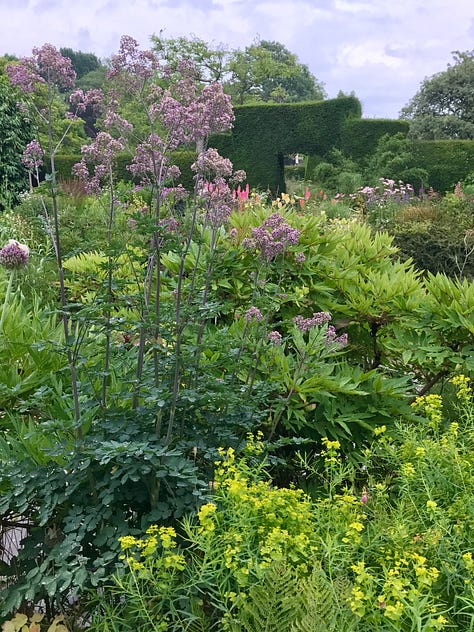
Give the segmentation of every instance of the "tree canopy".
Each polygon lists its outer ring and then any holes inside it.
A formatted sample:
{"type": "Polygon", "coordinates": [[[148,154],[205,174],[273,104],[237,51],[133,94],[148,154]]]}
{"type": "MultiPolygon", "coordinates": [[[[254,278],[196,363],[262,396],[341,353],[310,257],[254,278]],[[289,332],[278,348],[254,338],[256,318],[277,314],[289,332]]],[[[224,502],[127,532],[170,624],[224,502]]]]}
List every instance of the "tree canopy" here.
{"type": "Polygon", "coordinates": [[[190,59],[196,67],[202,82],[210,82],[217,81],[223,84],[225,89],[232,97],[235,103],[240,104],[251,102],[295,102],[309,100],[323,100],[326,95],[322,84],[312,75],[307,66],[299,62],[298,58],[279,42],[260,40],[243,49],[230,50],[223,44],[213,45],[195,37],[189,39],[184,37],[169,39],[161,35],[152,37],[154,49],[161,59],[173,67],[182,59],[190,59]]]}
{"type": "Polygon", "coordinates": [[[423,81],[419,90],[407,105],[401,111],[400,116],[410,121],[410,137],[424,140],[455,139],[474,139],[474,51],[463,52],[457,51],[453,53],[454,64],[448,64],[447,69],[432,76],[423,81]]]}

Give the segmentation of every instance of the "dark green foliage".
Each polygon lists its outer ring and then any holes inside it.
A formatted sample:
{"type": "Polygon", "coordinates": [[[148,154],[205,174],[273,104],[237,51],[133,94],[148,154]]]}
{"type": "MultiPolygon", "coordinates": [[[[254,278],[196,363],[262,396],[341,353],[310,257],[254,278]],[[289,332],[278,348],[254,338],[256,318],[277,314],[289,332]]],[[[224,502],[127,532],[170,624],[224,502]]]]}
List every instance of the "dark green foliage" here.
{"type": "Polygon", "coordinates": [[[376,148],[368,163],[367,172],[369,177],[378,178],[376,179],[385,178],[391,179],[397,182],[401,181],[412,185],[416,194],[423,187],[427,189],[429,181],[429,175],[427,171],[421,168],[414,152],[414,143],[401,133],[393,135],[385,135],[380,138],[376,148]]]}
{"type": "Polygon", "coordinates": [[[232,136],[218,136],[211,139],[210,144],[232,160],[235,168],[244,169],[247,173],[247,179],[252,187],[268,188],[273,192],[285,192],[283,155],[299,152],[304,154],[325,153],[341,144],[344,123],[347,118],[360,116],[361,108],[359,101],[354,96],[320,102],[289,104],[274,104],[243,106],[235,109],[236,118],[232,136]]]}
{"type": "Polygon", "coordinates": [[[440,192],[452,191],[457,182],[462,180],[470,173],[474,171],[474,141],[466,140],[440,140],[438,141],[415,141],[412,146],[414,157],[417,165],[427,171],[429,175],[429,183],[435,191],[440,192]]]}
{"type": "Polygon", "coordinates": [[[462,195],[447,194],[444,198],[435,204],[430,204],[426,201],[400,211],[389,228],[394,236],[394,242],[398,247],[402,256],[412,259],[417,268],[434,274],[443,273],[450,277],[474,279],[474,235],[472,230],[474,211],[474,203],[462,195]]]}
{"type": "MultiPolygon", "coordinates": [[[[181,151],[172,153],[171,163],[177,165],[181,171],[180,181],[186,189],[191,190],[194,188],[193,172],[191,170],[191,166],[197,157],[194,151],[181,151]]],[[[81,156],[76,154],[72,155],[64,154],[58,154],[55,159],[55,165],[58,180],[70,180],[72,176],[72,169],[75,164],[80,161],[81,156]]],[[[131,162],[131,158],[129,154],[120,154],[117,158],[114,173],[117,181],[133,182],[133,177],[127,167],[131,162]]]]}
{"type": "Polygon", "coordinates": [[[28,142],[32,139],[31,125],[25,118],[17,106],[18,96],[4,77],[0,77],[0,211],[13,206],[18,200],[18,194],[22,191],[26,190],[28,186],[27,173],[21,162],[21,156],[28,142]]]}
{"type": "Polygon", "coordinates": [[[408,121],[383,119],[362,119],[350,118],[344,122],[344,131],[341,148],[346,154],[356,161],[363,162],[375,151],[379,139],[386,134],[392,135],[399,134],[407,135],[409,127],[408,121]]]}
{"type": "Polygon", "coordinates": [[[60,48],[60,52],[64,57],[68,57],[71,61],[73,69],[76,73],[76,78],[79,79],[88,73],[98,70],[101,65],[100,60],[92,53],[86,53],[79,51],[75,51],[70,48],[60,48]]]}
{"type": "Polygon", "coordinates": [[[410,121],[410,134],[412,138],[427,140],[454,139],[474,139],[474,93],[472,88],[474,80],[474,51],[453,51],[454,63],[448,65],[447,69],[432,76],[423,81],[418,92],[402,110],[401,115],[410,121]]]}
{"type": "MultiPolygon", "coordinates": [[[[183,456],[180,450],[167,448],[160,444],[153,430],[153,415],[143,409],[138,416],[126,415],[117,411],[104,419],[96,421],[88,435],[82,440],[68,442],[63,431],[67,453],[60,444],[49,449],[50,460],[39,464],[32,458],[2,460],[2,496],[0,502],[0,514],[4,524],[28,524],[28,536],[24,539],[15,565],[5,567],[2,574],[8,574],[13,582],[5,591],[1,609],[4,614],[19,606],[22,601],[64,595],[71,590],[99,584],[116,560],[119,536],[142,529],[151,523],[181,516],[198,502],[205,485],[199,481],[193,459],[183,456]]],[[[57,422],[50,422],[52,437],[57,433],[57,422]]]]}

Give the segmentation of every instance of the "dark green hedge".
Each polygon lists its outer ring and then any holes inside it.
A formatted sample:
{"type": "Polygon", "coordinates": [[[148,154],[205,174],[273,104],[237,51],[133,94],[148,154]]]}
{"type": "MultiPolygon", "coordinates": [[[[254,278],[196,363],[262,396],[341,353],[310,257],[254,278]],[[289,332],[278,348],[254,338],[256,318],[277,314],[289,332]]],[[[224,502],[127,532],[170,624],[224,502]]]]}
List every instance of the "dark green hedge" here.
{"type": "Polygon", "coordinates": [[[217,148],[220,153],[231,159],[236,169],[244,169],[247,173],[247,180],[252,187],[268,188],[273,192],[283,192],[285,188],[283,156],[292,153],[315,154],[324,154],[334,146],[340,146],[345,122],[348,117],[361,117],[361,104],[355,97],[345,97],[326,101],[290,104],[262,104],[236,107],[234,128],[231,135],[221,135],[211,138],[210,145],[217,148]]]}
{"type": "Polygon", "coordinates": [[[407,135],[409,130],[409,122],[401,120],[377,119],[357,119],[351,118],[344,122],[343,135],[340,148],[345,154],[357,162],[362,162],[375,151],[379,139],[386,134],[393,135],[400,133],[407,135]]]}
{"type": "MultiPolygon", "coordinates": [[[[171,164],[177,165],[180,169],[181,175],[179,182],[187,189],[190,190],[194,188],[193,172],[191,170],[191,166],[194,162],[196,158],[196,153],[192,151],[181,151],[172,153],[171,164]]],[[[69,180],[73,178],[72,173],[72,166],[81,160],[81,155],[74,155],[58,154],[55,158],[55,163],[57,178],[59,180],[69,180]]],[[[125,153],[117,156],[115,167],[115,176],[117,181],[134,182],[133,176],[127,168],[131,161],[130,155],[125,153]]]]}
{"type": "Polygon", "coordinates": [[[441,192],[452,191],[457,182],[462,180],[470,173],[474,173],[474,140],[441,140],[439,141],[417,141],[413,143],[413,151],[416,158],[417,166],[426,170],[429,175],[429,183],[435,191],[441,192]]]}

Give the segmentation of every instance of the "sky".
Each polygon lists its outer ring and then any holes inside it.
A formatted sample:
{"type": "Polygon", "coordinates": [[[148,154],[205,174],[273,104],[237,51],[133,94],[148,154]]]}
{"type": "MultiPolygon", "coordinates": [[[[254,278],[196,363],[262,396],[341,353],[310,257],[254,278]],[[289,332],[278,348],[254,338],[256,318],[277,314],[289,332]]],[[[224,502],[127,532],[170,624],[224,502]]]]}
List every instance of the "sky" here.
{"type": "Polygon", "coordinates": [[[117,52],[121,36],[125,34],[134,37],[144,49],[149,48],[151,35],[162,33],[164,37],[195,36],[217,46],[222,43],[227,47],[243,49],[258,39],[276,41],[286,45],[323,85],[330,99],[336,97],[339,91],[354,93],[362,102],[363,118],[397,118],[401,109],[415,95],[424,79],[444,70],[453,61],[451,53],[456,50],[464,51],[474,49],[474,1],[468,0],[308,0],[0,0],[0,55],[8,53],[20,56],[29,56],[33,47],[47,43],[95,54],[103,60],[117,52]]]}

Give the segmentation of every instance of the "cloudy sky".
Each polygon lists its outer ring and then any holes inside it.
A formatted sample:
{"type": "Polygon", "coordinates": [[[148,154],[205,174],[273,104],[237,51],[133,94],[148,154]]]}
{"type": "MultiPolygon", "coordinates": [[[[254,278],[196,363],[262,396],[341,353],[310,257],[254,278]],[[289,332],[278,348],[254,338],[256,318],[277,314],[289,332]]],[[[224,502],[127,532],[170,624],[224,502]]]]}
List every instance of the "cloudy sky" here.
{"type": "Polygon", "coordinates": [[[470,0],[391,0],[55,0],[0,0],[0,54],[30,55],[32,47],[48,43],[94,53],[103,60],[117,51],[121,34],[131,35],[146,49],[150,44],[150,36],[163,30],[165,37],[195,36],[215,44],[223,43],[230,48],[244,48],[257,38],[281,42],[300,59],[324,85],[329,97],[335,97],[340,90],[349,93],[353,90],[362,103],[364,117],[397,117],[400,110],[416,92],[424,78],[446,69],[452,59],[451,51],[474,49],[474,3],[470,0]]]}

